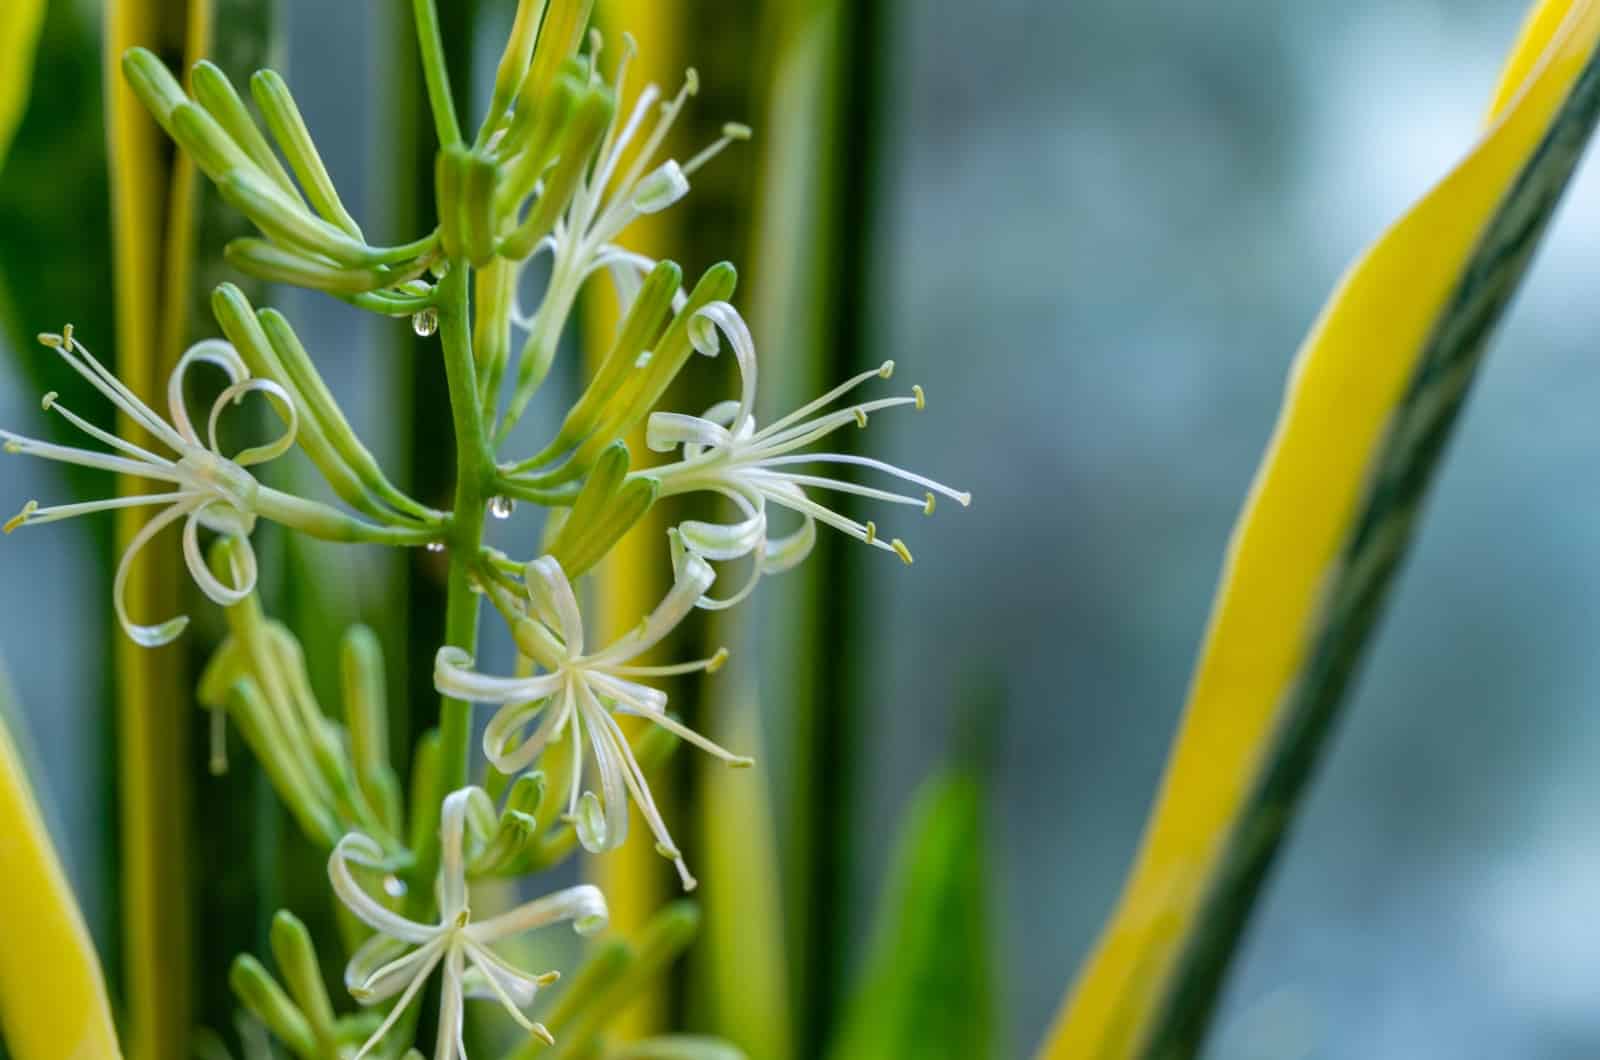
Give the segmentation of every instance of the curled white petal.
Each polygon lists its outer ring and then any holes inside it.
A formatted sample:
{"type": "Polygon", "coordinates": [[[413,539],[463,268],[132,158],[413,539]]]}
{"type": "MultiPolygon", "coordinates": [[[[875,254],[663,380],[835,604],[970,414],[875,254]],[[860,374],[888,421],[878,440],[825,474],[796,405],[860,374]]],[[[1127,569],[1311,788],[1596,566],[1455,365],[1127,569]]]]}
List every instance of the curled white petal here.
{"type": "Polygon", "coordinates": [[[380,903],[358,884],[350,870],[350,862],[372,867],[382,864],[383,852],[373,840],[359,833],[347,833],[336,845],[329,858],[328,867],[330,882],[336,894],[351,913],[376,931],[400,940],[416,944],[426,943],[437,934],[437,928],[415,922],[392,911],[380,903]]]}
{"type": "Polygon", "coordinates": [[[132,620],[127,609],[126,590],[132,562],[148,542],[168,526],[189,514],[193,504],[176,504],[152,517],[135,535],[120,558],[113,582],[113,598],[114,608],[121,625],[130,638],[143,647],[156,647],[169,643],[181,634],[188,624],[188,617],[181,615],[154,625],[142,625],[132,620]]]}
{"type": "Polygon", "coordinates": [[[269,443],[244,449],[229,459],[240,467],[246,467],[272,460],[286,452],[293,446],[298,432],[299,416],[295,403],[286,389],[272,380],[255,378],[241,381],[226,388],[214,401],[208,419],[208,441],[211,451],[222,456],[216,434],[220,414],[230,405],[238,405],[249,393],[260,393],[268,397],[284,425],[282,433],[269,443]]]}
{"type": "Polygon", "coordinates": [[[188,371],[196,364],[207,363],[222,369],[229,378],[229,389],[250,377],[249,370],[232,344],[220,339],[212,338],[195,343],[182,355],[169,376],[167,390],[169,411],[173,425],[189,444],[198,446],[203,444],[196,432],[188,413],[184,387],[188,371]]]}
{"type": "Polygon", "coordinates": [[[569,657],[582,656],[584,648],[583,624],[580,610],[570,582],[560,564],[553,556],[545,555],[530,561],[525,568],[525,581],[535,602],[561,635],[569,657]]]}
{"type": "Polygon", "coordinates": [[[563,679],[557,674],[507,678],[484,675],[473,670],[473,657],[460,648],[445,646],[436,655],[434,679],[436,691],[443,695],[471,702],[500,703],[540,699],[553,695],[561,686],[563,679]]]}
{"type": "Polygon", "coordinates": [[[525,903],[497,916],[472,923],[464,931],[475,940],[487,944],[558,922],[571,921],[580,934],[592,934],[604,928],[610,915],[603,893],[593,885],[583,884],[561,890],[525,903]]]}

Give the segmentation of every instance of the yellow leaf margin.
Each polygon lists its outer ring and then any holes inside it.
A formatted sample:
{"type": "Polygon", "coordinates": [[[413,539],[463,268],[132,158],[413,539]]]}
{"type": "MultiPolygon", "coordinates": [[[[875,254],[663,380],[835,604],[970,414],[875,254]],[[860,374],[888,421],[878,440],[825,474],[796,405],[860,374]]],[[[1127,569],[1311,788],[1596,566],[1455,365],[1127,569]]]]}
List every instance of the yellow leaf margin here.
{"type": "Polygon", "coordinates": [[[34,55],[45,12],[45,0],[5,0],[0,6],[0,165],[2,165],[12,139],[21,120],[29,94],[34,62],[34,55]]]}
{"type": "Polygon", "coordinates": [[[117,1060],[121,1057],[99,961],[70,886],[31,791],[20,758],[4,722],[0,716],[0,910],[4,911],[0,948],[0,1021],[4,1042],[14,1060],[117,1060]]]}
{"type": "Polygon", "coordinates": [[[1296,357],[1276,432],[1236,528],[1180,731],[1136,862],[1115,912],[1071,992],[1040,1055],[1047,1060],[1120,1060],[1137,1052],[1237,812],[1254,780],[1284,697],[1303,661],[1325,577],[1351,530],[1383,433],[1412,376],[1425,341],[1464,272],[1485,227],[1535,151],[1600,41],[1600,0],[1544,0],[1531,10],[1493,96],[1485,133],[1462,162],[1383,236],[1347,273],[1296,357]]]}

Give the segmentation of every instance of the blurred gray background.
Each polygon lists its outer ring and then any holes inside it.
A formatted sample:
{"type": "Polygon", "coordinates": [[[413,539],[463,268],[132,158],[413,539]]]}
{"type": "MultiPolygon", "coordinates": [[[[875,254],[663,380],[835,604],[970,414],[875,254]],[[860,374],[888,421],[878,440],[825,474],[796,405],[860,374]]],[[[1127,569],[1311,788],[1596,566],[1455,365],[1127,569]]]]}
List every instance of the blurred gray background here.
{"type": "MultiPolygon", "coordinates": [[[[950,752],[961,687],[974,670],[1003,675],[1007,704],[993,714],[997,950],[1011,1055],[1031,1049],[1115,897],[1161,769],[1233,518],[1267,438],[1293,350],[1345,265],[1468,146],[1524,8],[1517,0],[1368,0],[1195,4],[1166,0],[902,0],[894,15],[874,289],[864,293],[884,355],[927,388],[936,415],[875,420],[878,453],[975,492],[974,507],[904,527],[918,565],[873,564],[866,599],[878,649],[854,909],[864,939],[896,823],[916,781],[950,752]]],[[[1600,176],[1590,164],[1574,186],[1471,400],[1416,550],[1334,750],[1249,938],[1209,1055],[1221,1058],[1579,1057],[1600,1054],[1600,855],[1597,684],[1600,500],[1589,473],[1600,451],[1596,278],[1600,273],[1600,176]]],[[[103,931],[110,899],[87,791],[104,775],[102,735],[86,722],[106,661],[100,626],[110,588],[85,563],[87,528],[71,523],[5,538],[0,637],[91,918],[103,931]]],[[[373,99],[354,90],[378,62],[367,36],[376,6],[292,3],[287,71],[347,199],[370,202],[373,99]]],[[[295,318],[360,359],[372,325],[356,314],[303,298],[295,318]]],[[[59,491],[51,468],[18,460],[3,464],[4,505],[59,491]]],[[[0,424],[38,431],[37,396],[0,373],[0,424]]],[[[382,416],[355,406],[381,445],[382,416]]]]}

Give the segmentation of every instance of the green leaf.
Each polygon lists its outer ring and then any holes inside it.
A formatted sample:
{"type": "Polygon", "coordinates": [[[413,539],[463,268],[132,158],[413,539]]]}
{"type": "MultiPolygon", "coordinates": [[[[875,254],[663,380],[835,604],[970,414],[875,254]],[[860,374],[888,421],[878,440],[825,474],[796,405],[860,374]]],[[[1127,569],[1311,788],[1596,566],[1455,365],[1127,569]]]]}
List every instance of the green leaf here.
{"type": "Polygon", "coordinates": [[[916,1057],[920,1060],[979,1060],[996,1055],[991,963],[988,948],[988,869],[984,837],[984,786],[975,773],[963,770],[930,779],[920,790],[903,831],[890,882],[880,904],[877,933],[862,976],[847,1006],[845,1021],[828,1054],[831,1060],[876,1060],[883,1057],[916,1057]]]}
{"type": "Polygon", "coordinates": [[[2,164],[27,100],[33,69],[34,51],[39,38],[45,12],[44,0],[9,0],[0,12],[0,164],[2,164]]]}

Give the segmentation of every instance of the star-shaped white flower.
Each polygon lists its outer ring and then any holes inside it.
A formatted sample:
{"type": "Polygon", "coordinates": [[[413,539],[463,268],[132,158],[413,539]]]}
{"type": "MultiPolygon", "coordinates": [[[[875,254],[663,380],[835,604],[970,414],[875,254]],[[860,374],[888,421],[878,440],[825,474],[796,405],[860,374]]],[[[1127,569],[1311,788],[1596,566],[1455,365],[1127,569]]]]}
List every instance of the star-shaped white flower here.
{"type": "Polygon", "coordinates": [[[814,547],[817,521],[911,563],[911,554],[899,537],[884,541],[873,522],[860,523],[812,499],[807,489],[832,490],[933,512],[937,493],[969,506],[971,495],[888,463],[868,457],[836,452],[801,451],[850,423],[865,428],[870,413],[899,406],[925,407],[923,390],[914,385],[912,395],[882,398],[827,411],[842,397],[869,380],[891,378],[893,361],[862,373],[760,430],[753,415],[758,361],[750,331],[736,309],[726,302],[713,302],[695,314],[706,326],[689,329],[698,350],[710,356],[718,351],[717,331],[728,338],[741,376],[740,398],[715,404],[701,416],[657,412],[647,422],[647,445],[661,453],[682,446],[681,461],[639,473],[659,480],[662,496],[704,491],[723,495],[737,507],[742,518],[728,525],[690,520],[679,525],[674,540],[675,566],[687,555],[720,562],[753,555],[754,561],[748,582],[730,598],[701,598],[698,606],[718,610],[747,598],[762,575],[787,570],[802,561],[814,547]],[[810,464],[854,465],[878,471],[923,488],[922,496],[912,496],[800,470],[810,464]],[[771,538],[767,518],[768,501],[800,515],[801,527],[786,536],[771,538]]]}
{"type": "MultiPolygon", "coordinates": [[[[737,124],[725,124],[720,137],[684,163],[670,158],[656,164],[657,155],[688,99],[698,91],[698,77],[692,67],[672,100],[661,103],[662,91],[654,82],[644,86],[625,115],[621,106],[614,112],[592,168],[582,178],[564,215],[537,247],[552,252],[552,287],[558,283],[556,276],[569,276],[578,281],[601,269],[610,269],[624,308],[630,303],[643,277],[657,265],[653,259],[621,247],[615,241],[637,217],[666,210],[690,192],[689,177],[736,140],[749,139],[750,128],[737,124]],[[654,108],[658,112],[649,133],[638,139],[654,108]]],[[[622,52],[611,88],[619,101],[624,93],[628,67],[637,50],[632,36],[624,33],[622,52]]],[[[597,60],[599,37],[595,34],[590,62],[597,60]]],[[[526,328],[533,322],[519,312],[514,319],[526,328]]],[[[675,309],[684,298],[680,291],[675,309]]]]}
{"type": "Polygon", "coordinates": [[[39,341],[55,351],[77,372],[175,457],[161,456],[90,423],[61,405],[53,392],[45,395],[42,407],[60,414],[76,428],[115,451],[111,453],[53,444],[0,430],[4,450],[173,484],[169,491],[47,507],[31,501],[3,529],[46,523],[100,511],[161,504],[167,508],[149,520],[133,538],[121,558],[114,579],[114,604],[119,621],[132,639],[144,646],[164,645],[178,636],[189,622],[184,615],[153,625],[140,625],[130,618],[124,597],[132,560],[164,528],[183,519],[183,552],[192,577],[206,596],[224,607],[240,602],[253,590],[257,576],[256,559],[248,538],[255,524],[258,483],[245,468],[278,457],[293,445],[298,426],[298,415],[289,394],[274,381],[253,377],[231,343],[214,339],[201,341],[188,349],[176,364],[167,384],[171,423],[161,418],[76,341],[70,324],[60,335],[42,334],[39,341]],[[268,396],[286,426],[276,440],[226,457],[220,450],[216,431],[221,412],[254,391],[268,396]],[[190,419],[183,396],[186,371],[200,362],[219,367],[230,383],[212,403],[204,442],[190,419]],[[208,567],[197,534],[201,526],[234,540],[233,585],[224,584],[208,567]]]}
{"type": "Polygon", "coordinates": [[[640,625],[603,650],[586,653],[583,619],[572,586],[558,561],[547,555],[530,562],[524,570],[532,614],[516,618],[512,629],[520,649],[545,671],[530,677],[494,677],[472,671],[473,659],[459,648],[442,647],[436,659],[435,684],[442,694],[469,701],[506,704],[489,722],[484,735],[484,752],[500,771],[511,774],[529,766],[545,747],[565,736],[571,740],[573,763],[568,808],[582,846],[594,853],[615,848],[626,839],[627,799],[630,793],[656,838],[658,851],[674,861],[686,890],[696,886],[660,815],[646,780],[613,713],[643,717],[733,766],[749,766],[754,760],[730,752],[666,715],[667,695],[635,679],[716,670],[727,655],[667,666],[631,666],[631,661],[658,643],[687,616],[715,578],[708,564],[692,557],[679,567],[672,590],[640,625]],[[600,784],[600,795],[584,788],[585,738],[592,752],[600,784]],[[537,719],[538,725],[526,736],[522,730],[537,719]]]}
{"type": "Polygon", "coordinates": [[[528,1031],[552,1043],[549,1031],[523,1014],[540,988],[555,980],[557,972],[531,975],[511,965],[491,948],[494,943],[559,921],[571,921],[580,935],[602,930],[609,917],[602,893],[592,885],[579,885],[536,899],[488,919],[472,920],[466,878],[466,829],[469,801],[488,797],[479,789],[468,787],[449,794],[440,809],[441,864],[437,884],[439,922],[427,925],[400,915],[369,894],[356,880],[351,865],[383,870],[385,853],[376,841],[358,832],[345,835],[329,858],[329,876],[334,891],[352,914],[378,932],[358,949],[347,965],[345,979],[351,995],[363,1005],[375,1005],[400,995],[387,1016],[354,1058],[362,1059],[387,1035],[437,967],[444,967],[435,1060],[468,1060],[462,1039],[464,1002],[467,998],[496,1000],[528,1031]]]}

